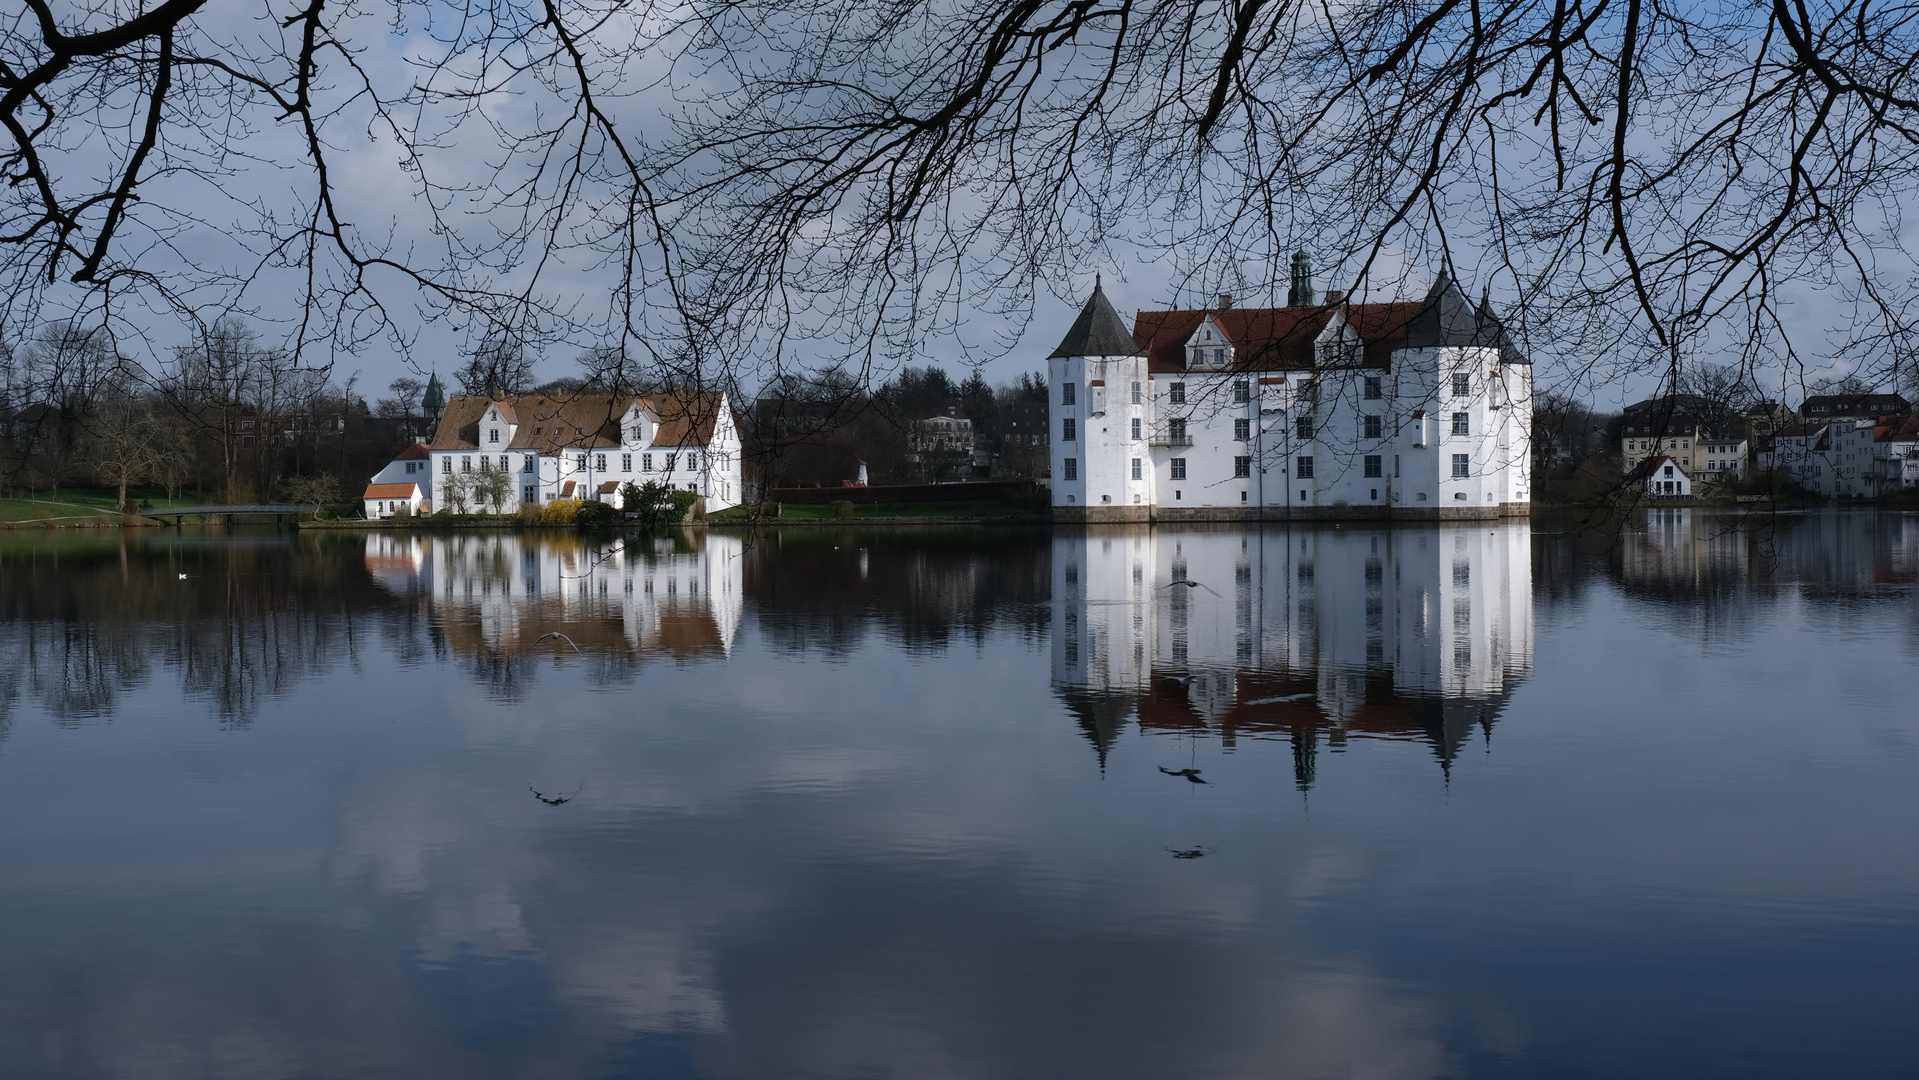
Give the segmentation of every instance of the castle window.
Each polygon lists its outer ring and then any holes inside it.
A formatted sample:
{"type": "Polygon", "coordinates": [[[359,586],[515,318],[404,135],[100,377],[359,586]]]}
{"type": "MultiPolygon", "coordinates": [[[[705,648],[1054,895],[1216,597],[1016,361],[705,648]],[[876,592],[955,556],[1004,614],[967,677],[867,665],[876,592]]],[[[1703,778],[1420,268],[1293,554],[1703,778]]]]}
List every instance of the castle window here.
{"type": "Polygon", "coordinates": [[[644,453],[641,457],[642,472],[653,472],[653,455],[644,453]]]}
{"type": "Polygon", "coordinates": [[[1363,429],[1363,437],[1369,439],[1377,439],[1382,437],[1382,424],[1381,417],[1374,415],[1364,415],[1362,419],[1363,429]]]}
{"type": "Polygon", "coordinates": [[[1131,419],[1131,438],[1136,441],[1142,439],[1142,420],[1136,417],[1131,419]]]}
{"type": "Polygon", "coordinates": [[[1456,436],[1465,436],[1470,434],[1470,413],[1464,412],[1454,412],[1452,416],[1451,433],[1456,436]]]}
{"type": "Polygon", "coordinates": [[[1382,476],[1383,462],[1381,455],[1366,455],[1364,459],[1363,465],[1364,471],[1362,475],[1366,478],[1378,478],[1382,476]]]}
{"type": "Polygon", "coordinates": [[[1076,441],[1076,423],[1075,419],[1069,417],[1062,420],[1062,441],[1069,442],[1076,441]]]}
{"type": "Polygon", "coordinates": [[[1378,377],[1365,377],[1363,381],[1363,395],[1366,400],[1379,400],[1382,396],[1382,379],[1378,377]]]}
{"type": "Polygon", "coordinates": [[[449,474],[453,472],[453,460],[449,457],[442,458],[443,468],[443,473],[449,474]]]}
{"type": "Polygon", "coordinates": [[[1186,429],[1187,421],[1183,418],[1173,418],[1168,421],[1168,433],[1170,441],[1177,444],[1183,442],[1186,438],[1186,429]]]}
{"type": "Polygon", "coordinates": [[[496,427],[490,427],[488,430],[488,441],[490,444],[499,442],[499,429],[496,427]]]}
{"type": "Polygon", "coordinates": [[[1186,388],[1184,381],[1170,382],[1168,388],[1168,401],[1173,404],[1184,404],[1186,400],[1185,392],[1186,388]]]}
{"type": "Polygon", "coordinates": [[[1169,462],[1169,474],[1171,480],[1186,480],[1186,458],[1172,458],[1169,462]]]}
{"type": "Polygon", "coordinates": [[[1296,437],[1301,440],[1311,440],[1314,436],[1314,423],[1311,416],[1300,416],[1295,420],[1296,437]]]}
{"type": "Polygon", "coordinates": [[[1063,479],[1069,481],[1077,480],[1077,458],[1065,458],[1063,461],[1063,479]]]}
{"type": "Polygon", "coordinates": [[[1142,390],[1141,383],[1135,381],[1131,383],[1131,401],[1134,405],[1142,403],[1142,390]]]}
{"type": "Polygon", "coordinates": [[[1451,382],[1452,397],[1464,397],[1469,396],[1471,392],[1469,375],[1462,373],[1452,375],[1451,382]]]}
{"type": "Polygon", "coordinates": [[[1137,481],[1143,479],[1142,460],[1139,458],[1131,458],[1131,479],[1137,481]]]}
{"type": "Polygon", "coordinates": [[[1236,418],[1234,422],[1234,439],[1241,441],[1246,441],[1250,439],[1250,420],[1246,418],[1236,418]]]}
{"type": "Polygon", "coordinates": [[[1216,347],[1213,351],[1213,363],[1217,366],[1222,366],[1226,363],[1225,349],[1216,347]]]}
{"type": "Polygon", "coordinates": [[[1062,405],[1071,405],[1075,404],[1076,394],[1076,383],[1072,382],[1064,382],[1062,385],[1062,405]]]}
{"type": "Polygon", "coordinates": [[[599,453],[596,457],[596,469],[603,471],[607,469],[607,455],[599,453]]]}
{"type": "Polygon", "coordinates": [[[621,472],[632,472],[632,463],[633,457],[631,453],[621,454],[621,472]]]}
{"type": "Polygon", "coordinates": [[[1453,454],[1452,459],[1452,475],[1456,478],[1470,477],[1470,459],[1468,454],[1453,454]]]}
{"type": "Polygon", "coordinates": [[[1296,457],[1296,478],[1301,479],[1314,478],[1314,459],[1310,456],[1296,457]]]}
{"type": "Polygon", "coordinates": [[[529,454],[523,459],[522,472],[527,473],[534,473],[536,466],[537,455],[529,454]]]}
{"type": "Polygon", "coordinates": [[[576,455],[575,466],[577,470],[584,471],[587,467],[587,455],[583,454],[576,455]]]}
{"type": "Polygon", "coordinates": [[[1233,400],[1237,403],[1245,403],[1250,401],[1250,382],[1246,380],[1239,380],[1234,382],[1233,400]]]}
{"type": "Polygon", "coordinates": [[[1235,456],[1234,461],[1234,477],[1239,478],[1250,477],[1250,456],[1235,456]]]}

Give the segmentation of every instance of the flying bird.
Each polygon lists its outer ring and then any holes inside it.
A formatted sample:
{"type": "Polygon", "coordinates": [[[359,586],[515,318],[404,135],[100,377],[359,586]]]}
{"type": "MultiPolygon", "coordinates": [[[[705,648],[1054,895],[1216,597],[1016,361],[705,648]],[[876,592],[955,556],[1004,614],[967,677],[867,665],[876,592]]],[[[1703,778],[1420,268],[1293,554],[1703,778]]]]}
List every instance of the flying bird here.
{"type": "Polygon", "coordinates": [[[529,791],[535,795],[536,799],[545,804],[555,806],[567,803],[583,789],[584,783],[570,793],[549,797],[537,791],[529,784],[529,791]]]}
{"type": "Polygon", "coordinates": [[[556,631],[552,631],[545,634],[535,640],[534,645],[551,638],[557,638],[564,641],[573,648],[576,653],[582,652],[578,646],[566,635],[556,631]]]}
{"type": "Polygon", "coordinates": [[[1190,588],[1203,588],[1217,596],[1217,591],[1212,589],[1202,583],[1188,579],[1181,579],[1169,582],[1161,587],[1164,588],[1169,588],[1177,586],[1182,586],[1190,588]]]}
{"type": "Polygon", "coordinates": [[[1164,849],[1177,859],[1196,859],[1211,853],[1210,849],[1199,847],[1188,849],[1174,849],[1169,847],[1164,849]]]}
{"type": "Polygon", "coordinates": [[[1165,775],[1182,777],[1193,783],[1200,784],[1209,783],[1199,776],[1201,770],[1195,768],[1187,768],[1179,770],[1170,770],[1160,765],[1159,771],[1165,775]]]}

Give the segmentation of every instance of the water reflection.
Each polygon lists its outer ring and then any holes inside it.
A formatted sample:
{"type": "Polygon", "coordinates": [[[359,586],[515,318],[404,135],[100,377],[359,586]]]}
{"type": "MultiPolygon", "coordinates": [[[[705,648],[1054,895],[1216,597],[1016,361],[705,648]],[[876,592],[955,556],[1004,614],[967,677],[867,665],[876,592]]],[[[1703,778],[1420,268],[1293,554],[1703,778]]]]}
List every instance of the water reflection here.
{"type": "Polygon", "coordinates": [[[1547,526],[934,532],[793,531],[760,538],[697,533],[639,545],[515,534],[0,539],[0,691],[13,723],[0,763],[0,990],[0,1070],[38,1076],[904,1076],[1007,1077],[1627,1075],[1654,1056],[1686,1076],[1752,1061],[1751,1075],[1909,1074],[1919,1061],[1893,1040],[1919,938],[1915,725],[1901,709],[1824,708],[1844,695],[1910,701],[1912,666],[1893,663],[1916,562],[1910,522],[1889,514],[1739,521],[1699,514],[1594,537],[1547,526]],[[1805,619],[1720,620],[1762,644],[1730,661],[1701,648],[1689,620],[1715,595],[1732,611],[1830,611],[1852,641],[1805,619]],[[1501,754],[1453,768],[1463,746],[1499,722],[1501,754]],[[1160,775],[1202,751],[1205,786],[1160,775]],[[536,802],[527,787],[578,794],[562,807],[536,802]],[[1788,686],[1763,681],[1786,663],[1804,668],[1788,686]]]}
{"type": "Polygon", "coordinates": [[[1531,529],[1524,523],[1389,529],[1348,528],[1233,530],[1110,528],[1055,535],[1053,542],[1054,600],[1053,681],[1104,758],[1115,737],[1132,723],[1143,733],[1213,731],[1227,747],[1242,738],[1285,738],[1293,741],[1296,785],[1313,783],[1320,740],[1337,752],[1352,738],[1423,738],[1447,768],[1473,729],[1487,733],[1532,661],[1531,529]]]}
{"type": "Polygon", "coordinates": [[[458,533],[442,536],[401,533],[369,536],[364,553],[369,576],[397,597],[425,603],[432,611],[438,644],[470,665],[494,695],[516,700],[531,686],[531,664],[569,649],[591,658],[588,678],[599,685],[624,681],[648,658],[669,658],[678,661],[729,656],[739,627],[743,602],[743,542],[738,537],[698,533],[585,542],[565,533],[458,533]]]}

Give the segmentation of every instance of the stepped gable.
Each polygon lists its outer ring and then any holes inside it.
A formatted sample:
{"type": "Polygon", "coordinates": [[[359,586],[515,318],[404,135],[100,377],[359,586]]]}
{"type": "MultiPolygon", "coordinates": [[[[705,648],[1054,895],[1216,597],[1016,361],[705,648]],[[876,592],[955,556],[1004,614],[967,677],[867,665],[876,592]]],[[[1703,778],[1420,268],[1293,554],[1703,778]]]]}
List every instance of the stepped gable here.
{"type": "Polygon", "coordinates": [[[1050,355],[1048,359],[1081,356],[1140,356],[1145,354],[1103,292],[1101,285],[1096,282],[1095,288],[1076,320],[1058,347],[1050,355]]]}

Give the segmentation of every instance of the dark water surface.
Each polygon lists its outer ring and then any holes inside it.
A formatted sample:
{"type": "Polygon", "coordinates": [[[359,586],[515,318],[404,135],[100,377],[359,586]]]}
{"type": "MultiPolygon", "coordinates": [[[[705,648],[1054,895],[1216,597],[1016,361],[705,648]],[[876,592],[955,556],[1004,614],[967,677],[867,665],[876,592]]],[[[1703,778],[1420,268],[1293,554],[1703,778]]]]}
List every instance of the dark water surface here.
{"type": "Polygon", "coordinates": [[[1541,523],[1446,527],[782,533],[619,544],[516,535],[0,534],[0,1071],[5,1077],[1862,1077],[1919,1076],[1919,517],[1850,512],[1748,521],[1666,510],[1612,537],[1541,523]]]}

